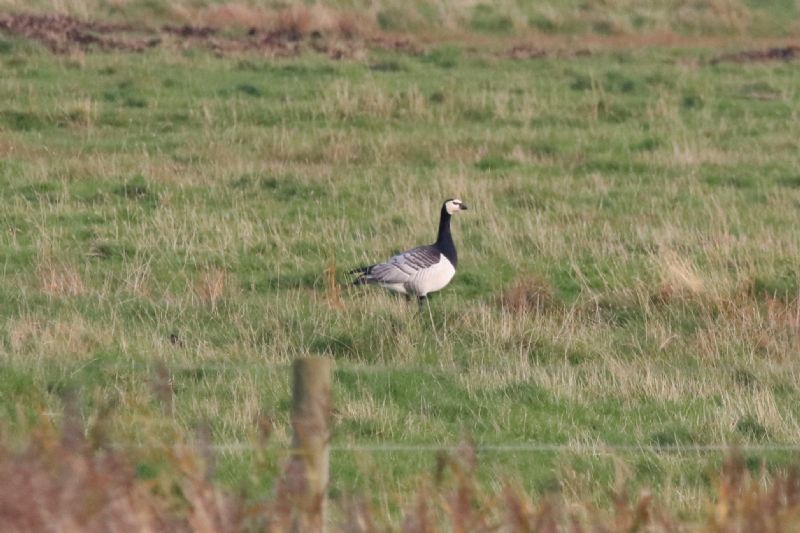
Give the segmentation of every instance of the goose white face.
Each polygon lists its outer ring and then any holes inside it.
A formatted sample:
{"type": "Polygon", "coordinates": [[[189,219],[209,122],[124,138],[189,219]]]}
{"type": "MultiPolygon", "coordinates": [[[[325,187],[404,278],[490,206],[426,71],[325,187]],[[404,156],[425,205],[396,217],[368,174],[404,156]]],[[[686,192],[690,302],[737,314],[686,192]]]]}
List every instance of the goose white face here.
{"type": "Polygon", "coordinates": [[[459,211],[468,209],[467,205],[462,202],[461,200],[457,199],[451,199],[445,202],[445,207],[449,215],[451,215],[459,211]]]}

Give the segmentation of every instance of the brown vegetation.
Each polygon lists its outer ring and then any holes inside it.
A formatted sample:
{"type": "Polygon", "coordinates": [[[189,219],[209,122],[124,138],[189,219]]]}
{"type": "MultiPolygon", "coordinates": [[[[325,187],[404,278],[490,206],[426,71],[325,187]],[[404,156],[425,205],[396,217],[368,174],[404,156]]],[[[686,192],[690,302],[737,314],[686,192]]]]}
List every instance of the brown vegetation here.
{"type": "Polygon", "coordinates": [[[83,441],[74,442],[65,436],[59,440],[53,433],[41,436],[39,441],[21,454],[15,454],[5,449],[0,450],[0,472],[3,482],[0,492],[0,529],[7,532],[21,532],[55,530],[69,532],[89,532],[119,530],[160,531],[179,531],[177,519],[170,516],[162,502],[145,484],[137,480],[127,460],[119,454],[96,454],[87,450],[83,441]]]}
{"type": "Polygon", "coordinates": [[[0,19],[0,30],[39,42],[54,53],[67,53],[76,49],[96,48],[102,50],[140,51],[158,44],[159,40],[155,38],[130,37],[130,33],[137,30],[129,25],[109,24],[92,21],[84,21],[65,15],[16,14],[0,19]]]}
{"type": "MultiPolygon", "coordinates": [[[[371,15],[334,9],[316,4],[312,6],[293,6],[278,10],[262,10],[238,4],[224,4],[193,11],[175,7],[175,18],[183,23],[168,23],[156,28],[142,24],[116,24],[80,19],[69,15],[22,13],[0,17],[0,31],[38,42],[53,52],[60,54],[93,50],[139,52],[151,47],[172,46],[179,48],[203,47],[219,55],[253,53],[274,57],[292,57],[307,51],[317,52],[335,59],[364,59],[369,48],[393,50],[410,54],[421,54],[425,47],[415,38],[381,30],[371,15]]],[[[584,35],[579,38],[547,35],[512,37],[491,37],[465,34],[429,35],[422,39],[431,44],[443,40],[456,40],[469,45],[472,50],[495,49],[498,56],[514,59],[534,59],[546,57],[570,57],[590,55],[595,48],[623,48],[693,46],[716,48],[731,45],[731,38],[705,37],[689,37],[669,31],[643,34],[616,33],[609,35],[584,35]]],[[[800,46],[772,41],[769,48],[721,54],[711,63],[792,60],[800,56],[800,46]]]]}
{"type": "Polygon", "coordinates": [[[110,24],[82,20],[67,15],[15,14],[0,18],[0,31],[38,42],[54,53],[64,54],[79,50],[111,50],[137,52],[168,43],[179,48],[204,47],[218,54],[252,52],[273,56],[293,56],[310,49],[337,59],[363,56],[366,46],[412,52],[418,50],[409,38],[383,34],[376,31],[370,21],[356,14],[337,12],[319,7],[294,7],[271,13],[253,12],[241,6],[236,8],[227,5],[209,8],[200,15],[193,17],[202,23],[166,24],[159,29],[125,24],[110,24]],[[238,32],[220,32],[227,28],[242,30],[238,32]]]}
{"type": "Polygon", "coordinates": [[[513,59],[523,60],[526,59],[536,59],[548,57],[575,57],[591,55],[591,51],[587,48],[565,49],[559,48],[553,49],[542,46],[538,46],[530,43],[520,43],[513,46],[500,55],[513,59]]]}
{"type": "Polygon", "coordinates": [[[516,313],[525,312],[539,313],[550,308],[555,304],[553,296],[553,289],[547,281],[539,277],[531,276],[524,276],[515,280],[513,284],[502,292],[499,301],[500,305],[504,310],[516,313]]]}
{"type": "Polygon", "coordinates": [[[51,261],[45,261],[39,265],[37,271],[40,279],[42,292],[54,296],[74,296],[82,294],[84,290],[84,284],[79,273],[72,268],[66,265],[51,261]]]}
{"type": "Polygon", "coordinates": [[[712,60],[712,64],[723,62],[743,63],[769,61],[790,61],[800,57],[800,46],[792,45],[782,47],[776,47],[760,50],[748,50],[732,53],[723,54],[712,60]]]}
{"type": "Polygon", "coordinates": [[[218,268],[213,268],[204,271],[199,274],[195,287],[195,292],[201,301],[215,311],[218,303],[225,293],[226,285],[226,275],[225,271],[218,268]]]}
{"type": "MultiPolygon", "coordinates": [[[[93,448],[77,424],[60,433],[41,427],[33,443],[20,453],[0,447],[0,475],[4,481],[0,493],[0,530],[7,532],[55,530],[69,532],[119,531],[190,532],[286,531],[297,509],[284,492],[292,490],[292,480],[280,483],[269,501],[246,502],[210,482],[206,462],[188,448],[177,448],[164,453],[169,459],[168,474],[161,473],[149,480],[137,476],[129,453],[93,448]]],[[[523,491],[508,484],[495,494],[481,490],[475,480],[476,458],[473,448],[466,446],[454,455],[441,455],[434,479],[423,483],[414,502],[407,507],[401,521],[401,531],[423,533],[438,531],[558,531],[581,532],[642,531],[675,532],[688,530],[645,490],[631,499],[622,481],[612,495],[611,512],[600,512],[590,503],[568,504],[553,496],[534,503],[523,491]]],[[[767,483],[749,471],[741,457],[735,454],[726,462],[715,484],[715,499],[708,502],[706,519],[691,529],[710,532],[745,531],[754,533],[796,531],[800,514],[800,476],[795,468],[767,483]]],[[[332,516],[333,531],[373,533],[393,529],[387,518],[362,497],[346,497],[337,501],[332,516]]]]}

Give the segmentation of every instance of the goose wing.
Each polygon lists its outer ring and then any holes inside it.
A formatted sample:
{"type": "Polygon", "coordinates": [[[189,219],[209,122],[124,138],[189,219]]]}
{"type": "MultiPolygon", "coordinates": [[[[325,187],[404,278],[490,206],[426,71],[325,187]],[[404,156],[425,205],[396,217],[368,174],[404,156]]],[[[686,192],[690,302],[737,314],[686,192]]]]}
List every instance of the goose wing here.
{"type": "Polygon", "coordinates": [[[403,284],[408,282],[418,273],[439,263],[441,256],[440,251],[432,245],[417,247],[392,257],[387,262],[374,265],[368,269],[367,276],[374,282],[388,284],[403,284]]]}

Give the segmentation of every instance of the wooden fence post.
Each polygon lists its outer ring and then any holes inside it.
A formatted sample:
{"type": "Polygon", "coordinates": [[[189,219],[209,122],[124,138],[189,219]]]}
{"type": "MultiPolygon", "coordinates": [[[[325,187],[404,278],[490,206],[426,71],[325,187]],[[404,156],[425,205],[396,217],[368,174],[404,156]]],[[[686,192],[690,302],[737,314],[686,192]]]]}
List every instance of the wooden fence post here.
{"type": "Polygon", "coordinates": [[[293,385],[291,417],[294,434],[291,463],[296,467],[294,471],[300,473],[302,479],[303,493],[298,495],[292,526],[294,532],[324,532],[326,528],[327,502],[327,492],[329,477],[329,453],[331,405],[331,385],[332,359],[320,357],[309,357],[295,360],[293,364],[293,385]]]}

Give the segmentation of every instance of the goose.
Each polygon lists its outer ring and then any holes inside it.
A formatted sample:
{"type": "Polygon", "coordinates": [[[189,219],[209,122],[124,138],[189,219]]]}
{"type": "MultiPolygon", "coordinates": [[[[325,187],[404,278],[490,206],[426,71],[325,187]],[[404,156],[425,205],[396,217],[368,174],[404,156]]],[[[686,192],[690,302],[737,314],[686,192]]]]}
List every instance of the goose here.
{"type": "Polygon", "coordinates": [[[391,257],[388,261],[354,269],[349,273],[358,275],[353,285],[376,284],[398,293],[404,294],[409,298],[416,296],[421,308],[429,293],[438,291],[445,287],[454,277],[457,265],[457,253],[450,229],[451,215],[468,208],[466,204],[455,197],[447,200],[442,204],[437,239],[433,244],[416,247],[391,257]]]}

